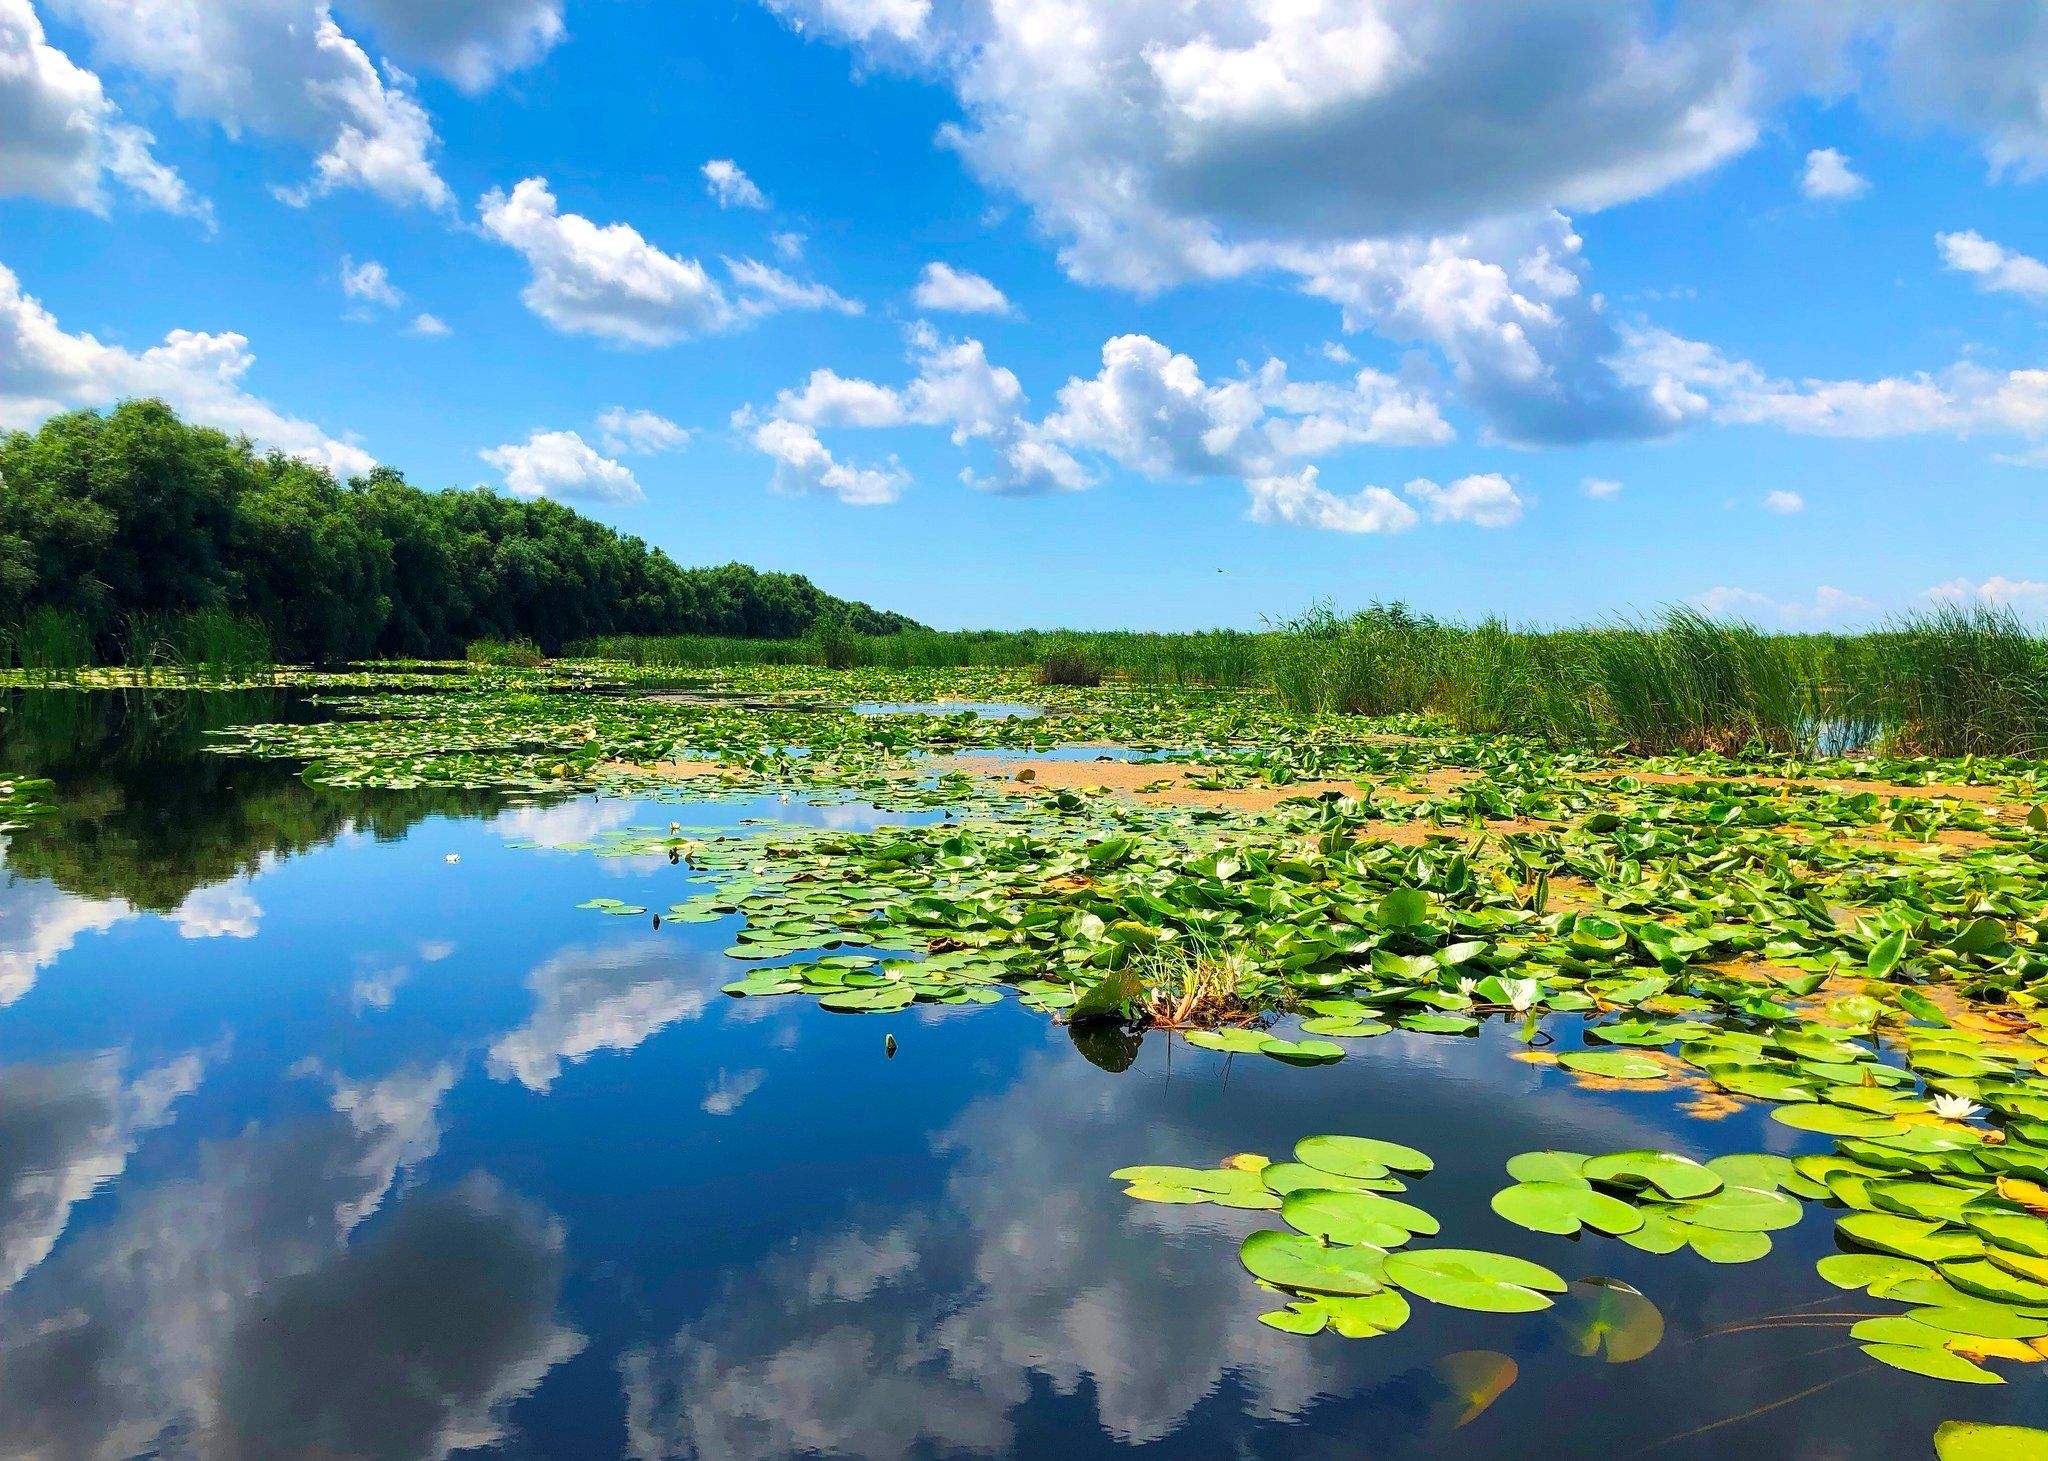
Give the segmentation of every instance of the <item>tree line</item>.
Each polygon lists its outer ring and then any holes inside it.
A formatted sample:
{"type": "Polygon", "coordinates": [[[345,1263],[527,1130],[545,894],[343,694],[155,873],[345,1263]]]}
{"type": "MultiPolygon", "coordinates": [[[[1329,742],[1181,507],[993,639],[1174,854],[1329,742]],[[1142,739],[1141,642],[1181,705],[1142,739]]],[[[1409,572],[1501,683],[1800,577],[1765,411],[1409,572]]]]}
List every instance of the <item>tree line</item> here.
{"type": "Polygon", "coordinates": [[[553,653],[580,639],[615,634],[708,634],[792,638],[822,619],[868,635],[915,627],[911,619],[827,595],[801,575],[761,572],[742,564],[683,569],[662,552],[550,500],[519,501],[483,489],[423,491],[386,466],[341,483],[318,466],[182,420],[160,401],[55,415],[35,431],[0,435],[0,625],[18,626],[40,610],[55,610],[84,625],[102,651],[119,654],[126,626],[148,618],[219,610],[261,625],[280,660],[328,662],[373,656],[446,657],[481,639],[526,639],[553,653]]]}

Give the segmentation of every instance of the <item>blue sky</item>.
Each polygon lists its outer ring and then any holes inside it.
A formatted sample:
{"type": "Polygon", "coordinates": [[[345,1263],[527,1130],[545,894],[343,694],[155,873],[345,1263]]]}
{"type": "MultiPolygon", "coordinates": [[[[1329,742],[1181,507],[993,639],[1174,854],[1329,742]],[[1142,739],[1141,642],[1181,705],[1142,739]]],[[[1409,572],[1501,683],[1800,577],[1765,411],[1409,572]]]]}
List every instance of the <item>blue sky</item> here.
{"type": "Polygon", "coordinates": [[[1538,0],[1516,5],[1378,0],[448,0],[0,0],[0,427],[140,393],[346,471],[382,460],[420,484],[551,494],[695,563],[745,559],[944,625],[1249,626],[1311,602],[1400,598],[1440,614],[1555,623],[1692,601],[1776,627],[1848,626],[1949,598],[2048,610],[2048,182],[2048,9],[2034,3],[1675,6],[1538,0]]]}

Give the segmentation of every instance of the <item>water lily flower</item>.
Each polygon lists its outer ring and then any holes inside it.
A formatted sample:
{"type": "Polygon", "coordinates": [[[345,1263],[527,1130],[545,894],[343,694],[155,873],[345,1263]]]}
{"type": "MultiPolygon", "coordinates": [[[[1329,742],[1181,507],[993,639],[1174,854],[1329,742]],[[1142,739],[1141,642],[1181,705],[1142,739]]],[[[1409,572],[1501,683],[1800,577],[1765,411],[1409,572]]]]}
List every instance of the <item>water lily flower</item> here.
{"type": "Polygon", "coordinates": [[[1460,994],[1468,998],[1472,997],[1476,989],[1478,981],[1471,977],[1461,977],[1457,982],[1457,987],[1460,994]]]}
{"type": "Polygon", "coordinates": [[[1965,1121],[1981,1112],[1982,1107],[1966,1097],[1950,1094],[1941,1094],[1933,1097],[1927,1104],[1928,1109],[1938,1118],[1951,1121],[1965,1121]]]}
{"type": "Polygon", "coordinates": [[[1526,1013],[1540,1000],[1541,986],[1538,980],[1530,977],[1506,982],[1505,987],[1511,1009],[1517,1013],[1526,1013]]]}

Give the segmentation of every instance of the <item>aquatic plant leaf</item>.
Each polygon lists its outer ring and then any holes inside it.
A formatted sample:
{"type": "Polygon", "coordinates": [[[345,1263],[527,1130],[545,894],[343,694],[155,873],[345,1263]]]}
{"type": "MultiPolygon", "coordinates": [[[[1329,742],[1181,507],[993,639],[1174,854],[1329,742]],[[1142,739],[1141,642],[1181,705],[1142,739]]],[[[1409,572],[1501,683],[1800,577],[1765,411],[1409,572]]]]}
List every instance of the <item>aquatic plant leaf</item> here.
{"type": "Polygon", "coordinates": [[[1447,1391],[1445,1398],[1432,1407],[1430,1418],[1432,1429],[1459,1429],[1485,1412],[1514,1384],[1519,1374],[1517,1363],[1509,1356],[1492,1350],[1460,1351],[1443,1356],[1433,1367],[1433,1374],[1447,1391]]]}
{"type": "Polygon", "coordinates": [[[1571,1236],[1587,1225],[1614,1236],[1635,1231],[1643,1225],[1643,1214],[1628,1203],[1582,1183],[1524,1182],[1497,1192],[1490,1202],[1495,1213],[1509,1221],[1536,1231],[1571,1236]]]}
{"type": "Polygon", "coordinates": [[[1933,1440],[1937,1461],[2048,1461],[2048,1430],[2016,1425],[1949,1420],[1937,1427],[1933,1440]]]}
{"type": "Polygon", "coordinates": [[[1295,1155],[1300,1162],[1335,1174],[1368,1178],[1382,1176],[1391,1171],[1424,1175],[1434,1169],[1434,1161],[1426,1154],[1409,1146],[1374,1138],[1339,1135],[1319,1135],[1305,1138],[1296,1144],[1295,1155]]]}
{"type": "Polygon", "coordinates": [[[1519,1182],[1530,1183],[1585,1182],[1580,1172],[1588,1158],[1582,1154],[1565,1151],[1547,1150],[1522,1153],[1509,1159],[1506,1165],[1507,1172],[1519,1182]]]}
{"type": "Polygon", "coordinates": [[[2003,1384],[2004,1378],[1946,1350],[1882,1343],[1868,1343],[1860,1346],[1865,1354],[1894,1368],[1935,1379],[1974,1384],[2003,1384]]]}
{"type": "Polygon", "coordinates": [[[1564,1292],[1567,1286],[1554,1272],[1528,1261],[1486,1251],[1463,1249],[1402,1249],[1384,1258],[1384,1278],[1415,1295],[1446,1306],[1490,1312],[1531,1312],[1551,1306],[1548,1294],[1564,1292]]]}
{"type": "Polygon", "coordinates": [[[1840,1289],[1861,1289],[1877,1293],[1886,1285],[1907,1278],[1931,1276],[1933,1269],[1926,1264],[1889,1254],[1867,1253],[1830,1254],[1818,1260],[1816,1266],[1819,1275],[1830,1284],[1840,1289]]]}
{"type": "Polygon", "coordinates": [[[1974,1234],[1945,1229],[1939,1223],[1878,1212],[1853,1212],[1841,1218],[1836,1225],[1838,1235],[1863,1247],[1932,1264],[1975,1256],[1983,1251],[1983,1240],[1974,1234]]]}
{"type": "Polygon", "coordinates": [[[1366,1205],[1375,1198],[1373,1194],[1307,1190],[1288,1194],[1281,1203],[1282,1218],[1299,1231],[1313,1237],[1322,1237],[1339,1244],[1361,1244],[1387,1250],[1407,1242],[1411,1230],[1386,1220],[1366,1205]]]}
{"type": "Polygon", "coordinates": [[[1651,1149],[1637,1149],[1589,1158],[1580,1171],[1590,1181],[1635,1189],[1653,1187],[1668,1197],[1682,1201],[1704,1197],[1720,1190],[1723,1185],[1721,1177],[1704,1164],[1678,1154],[1651,1149]]]}
{"type": "Polygon", "coordinates": [[[1553,1316],[1565,1332],[1574,1352],[1585,1358],[1598,1357],[1611,1364],[1630,1363],[1650,1353],[1660,1344],[1666,1330],[1663,1316],[1655,1304],[1633,1287],[1614,1279],[1596,1278],[1572,1282],[1566,1295],[1559,1300],[1553,1316]]]}
{"type": "Polygon", "coordinates": [[[1374,1293],[1385,1287],[1385,1252],[1366,1246],[1327,1245],[1309,1236],[1263,1229],[1248,1236],[1240,1247],[1241,1263],[1253,1275],[1286,1290],[1360,1296],[1374,1293]]]}
{"type": "Polygon", "coordinates": [[[1744,1231],[1726,1231],[1699,1226],[1687,1226],[1686,1242],[1698,1256],[1716,1264],[1736,1264],[1754,1261],[1767,1256],[1773,1247],[1767,1233],[1744,1231]]]}
{"type": "Polygon", "coordinates": [[[1559,1057],[1560,1065],[1577,1073],[1611,1079],[1637,1081],[1654,1081],[1666,1079],[1670,1073],[1661,1063],[1647,1056],[1626,1050],[1571,1051],[1559,1057]]]}

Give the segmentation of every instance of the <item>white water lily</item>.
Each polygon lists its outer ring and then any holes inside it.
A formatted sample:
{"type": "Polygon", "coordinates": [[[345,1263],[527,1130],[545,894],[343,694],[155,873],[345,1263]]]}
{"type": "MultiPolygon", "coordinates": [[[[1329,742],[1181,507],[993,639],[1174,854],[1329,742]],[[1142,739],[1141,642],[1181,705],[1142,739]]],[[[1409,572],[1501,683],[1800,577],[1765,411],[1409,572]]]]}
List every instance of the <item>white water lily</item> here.
{"type": "Polygon", "coordinates": [[[1461,977],[1457,982],[1457,987],[1460,994],[1468,998],[1472,997],[1477,987],[1478,980],[1471,977],[1461,977]]]}
{"type": "Polygon", "coordinates": [[[1538,980],[1530,977],[1506,982],[1505,987],[1510,1007],[1515,1013],[1525,1013],[1538,1003],[1541,995],[1541,986],[1538,980]]]}
{"type": "Polygon", "coordinates": [[[1935,1095],[1927,1104],[1929,1111],[1943,1120],[1965,1121],[1979,1114],[1982,1109],[1978,1104],[1963,1096],[1949,1094],[1935,1095]]]}

